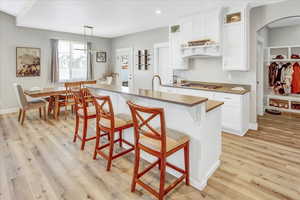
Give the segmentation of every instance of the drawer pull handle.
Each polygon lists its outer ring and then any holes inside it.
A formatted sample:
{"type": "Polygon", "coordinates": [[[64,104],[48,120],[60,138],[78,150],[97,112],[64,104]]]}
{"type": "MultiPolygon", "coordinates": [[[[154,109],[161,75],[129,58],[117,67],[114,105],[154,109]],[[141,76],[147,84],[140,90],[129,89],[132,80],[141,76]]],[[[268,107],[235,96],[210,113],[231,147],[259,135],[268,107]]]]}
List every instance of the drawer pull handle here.
{"type": "Polygon", "coordinates": [[[231,100],[233,98],[225,97],[224,98],[224,99],[231,100]]]}

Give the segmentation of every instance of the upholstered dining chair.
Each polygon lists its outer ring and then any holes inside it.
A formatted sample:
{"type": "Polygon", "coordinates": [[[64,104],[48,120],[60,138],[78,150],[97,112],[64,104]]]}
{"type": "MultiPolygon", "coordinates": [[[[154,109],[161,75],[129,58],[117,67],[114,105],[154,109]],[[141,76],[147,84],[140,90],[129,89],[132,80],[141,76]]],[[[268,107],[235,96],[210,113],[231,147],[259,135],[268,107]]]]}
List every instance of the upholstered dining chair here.
{"type": "Polygon", "coordinates": [[[20,124],[23,125],[24,123],[26,112],[28,110],[38,109],[39,111],[40,118],[42,118],[42,111],[43,109],[44,119],[45,121],[46,119],[46,108],[47,104],[45,100],[41,99],[36,99],[29,101],[27,99],[24,93],[22,86],[16,83],[13,83],[16,94],[19,107],[19,112],[18,121],[22,123],[20,124]]]}

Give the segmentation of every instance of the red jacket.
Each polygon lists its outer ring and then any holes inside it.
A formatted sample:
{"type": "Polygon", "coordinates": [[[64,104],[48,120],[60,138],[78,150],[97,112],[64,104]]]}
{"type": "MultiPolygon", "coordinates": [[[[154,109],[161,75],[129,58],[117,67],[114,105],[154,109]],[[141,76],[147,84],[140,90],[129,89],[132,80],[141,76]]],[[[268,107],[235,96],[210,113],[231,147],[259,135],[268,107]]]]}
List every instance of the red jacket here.
{"type": "Polygon", "coordinates": [[[292,87],[292,93],[300,93],[300,67],[299,63],[296,62],[293,66],[294,74],[293,72],[292,87]]]}

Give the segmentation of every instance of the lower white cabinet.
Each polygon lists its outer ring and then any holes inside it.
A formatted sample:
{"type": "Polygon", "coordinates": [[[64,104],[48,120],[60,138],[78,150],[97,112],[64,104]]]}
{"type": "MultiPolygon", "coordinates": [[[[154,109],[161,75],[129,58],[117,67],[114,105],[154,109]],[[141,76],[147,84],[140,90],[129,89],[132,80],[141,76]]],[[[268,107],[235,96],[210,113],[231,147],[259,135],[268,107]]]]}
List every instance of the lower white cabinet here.
{"type": "Polygon", "coordinates": [[[247,132],[249,128],[250,112],[249,103],[250,99],[249,92],[243,95],[218,92],[205,91],[192,89],[179,88],[169,87],[160,87],[160,91],[164,92],[175,93],[194,96],[205,97],[211,100],[221,101],[225,103],[222,107],[222,127],[223,131],[241,136],[243,136],[247,132]]]}
{"type": "Polygon", "coordinates": [[[224,104],[222,108],[222,125],[223,131],[235,134],[242,136],[247,132],[249,128],[250,118],[250,110],[249,103],[250,99],[249,93],[247,93],[243,95],[236,94],[220,93],[215,93],[213,100],[221,101],[225,103],[224,104]]]}

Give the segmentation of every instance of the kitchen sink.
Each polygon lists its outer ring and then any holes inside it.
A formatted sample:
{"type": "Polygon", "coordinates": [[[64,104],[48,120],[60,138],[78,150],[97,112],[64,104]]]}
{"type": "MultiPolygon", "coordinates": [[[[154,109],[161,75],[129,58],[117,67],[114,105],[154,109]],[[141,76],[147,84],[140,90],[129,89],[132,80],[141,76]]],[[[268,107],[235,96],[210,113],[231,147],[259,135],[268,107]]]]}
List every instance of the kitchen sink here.
{"type": "Polygon", "coordinates": [[[223,87],[221,86],[209,84],[195,83],[183,83],[185,84],[181,84],[181,86],[186,87],[191,87],[202,88],[213,89],[217,89],[223,87]]]}

